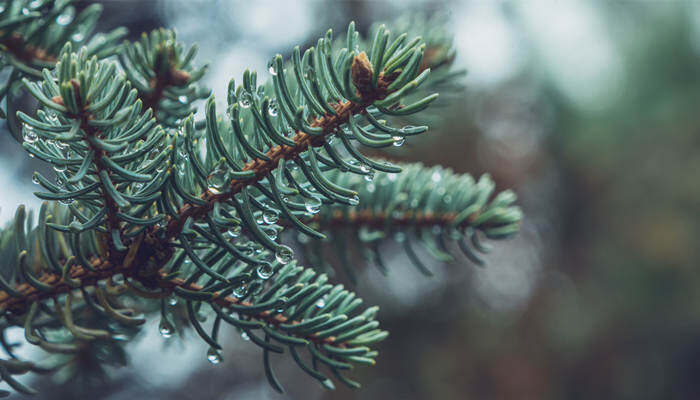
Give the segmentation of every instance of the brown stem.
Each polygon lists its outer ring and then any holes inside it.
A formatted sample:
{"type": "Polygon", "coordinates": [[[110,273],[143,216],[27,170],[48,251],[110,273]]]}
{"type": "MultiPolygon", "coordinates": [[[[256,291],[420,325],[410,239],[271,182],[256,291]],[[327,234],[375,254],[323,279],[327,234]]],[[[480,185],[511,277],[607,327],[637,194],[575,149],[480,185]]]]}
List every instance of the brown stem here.
{"type": "MultiPolygon", "coordinates": [[[[79,280],[79,286],[69,286],[59,274],[49,273],[43,274],[40,280],[45,284],[52,285],[53,289],[51,292],[43,292],[28,283],[19,284],[15,289],[21,294],[18,296],[12,296],[0,290],[0,310],[9,311],[20,316],[25,310],[27,305],[37,301],[46,300],[71,291],[96,285],[98,281],[109,278],[119,273],[137,279],[129,274],[135,271],[129,267],[124,265],[113,266],[108,260],[94,259],[91,265],[94,271],[78,266],[72,268],[70,274],[73,280],[79,280]]],[[[165,272],[159,270],[158,277],[158,286],[163,291],[159,296],[164,296],[170,293],[177,287],[193,291],[202,290],[202,286],[192,283],[187,284],[184,279],[167,277],[165,272]]],[[[291,320],[282,314],[274,314],[269,311],[264,311],[252,316],[254,319],[277,326],[281,324],[295,324],[301,321],[291,320]]],[[[253,306],[250,302],[242,301],[234,296],[220,297],[217,292],[211,301],[222,307],[228,307],[234,304],[248,306],[253,306]]],[[[313,342],[330,344],[335,342],[335,336],[319,339],[312,334],[310,338],[313,342]]]]}
{"type": "Polygon", "coordinates": [[[12,33],[1,40],[0,42],[7,50],[13,56],[19,60],[29,63],[33,62],[35,60],[53,62],[57,61],[55,55],[47,53],[44,49],[31,45],[27,44],[22,36],[17,33],[12,33]]]}

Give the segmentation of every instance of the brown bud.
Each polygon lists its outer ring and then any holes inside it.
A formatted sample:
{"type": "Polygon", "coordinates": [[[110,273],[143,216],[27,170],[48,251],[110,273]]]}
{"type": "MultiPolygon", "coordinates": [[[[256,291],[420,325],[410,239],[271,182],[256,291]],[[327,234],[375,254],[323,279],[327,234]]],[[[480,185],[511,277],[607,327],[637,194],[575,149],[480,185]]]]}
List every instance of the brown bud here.
{"type": "Polygon", "coordinates": [[[371,90],[371,80],[373,73],[372,66],[365,52],[362,52],[354,57],[351,67],[351,74],[354,84],[363,95],[371,90]]]}

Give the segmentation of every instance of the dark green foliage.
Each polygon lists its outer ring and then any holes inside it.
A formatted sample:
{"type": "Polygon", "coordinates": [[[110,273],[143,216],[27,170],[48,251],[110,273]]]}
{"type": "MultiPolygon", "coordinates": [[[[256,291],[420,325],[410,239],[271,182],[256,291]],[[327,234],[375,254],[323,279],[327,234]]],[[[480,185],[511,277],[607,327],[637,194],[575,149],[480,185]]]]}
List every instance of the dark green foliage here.
{"type": "MultiPolygon", "coordinates": [[[[430,62],[425,62],[426,44],[419,38],[393,35],[381,25],[368,42],[362,41],[351,22],[346,39],[334,41],[331,31],[305,52],[296,47],[287,63],[280,54],[269,62],[270,79],[260,83],[256,72],[246,71],[240,85],[229,84],[226,112],[218,115],[214,98],[207,99],[203,122],[194,123],[194,102],[210,92],[195,85],[207,68],[194,68],[195,47],[186,52],[171,31],[157,30],[119,48],[119,64],[104,58],[108,53],[66,43],[53,63],[36,75],[24,74],[21,81],[39,104],[39,111],[16,113],[23,124],[23,146],[31,155],[54,165],[56,181],[35,173],[35,182],[45,189],[35,195],[49,201],[40,210],[36,226],[20,206],[13,224],[0,232],[0,307],[2,328],[24,326],[27,341],[60,356],[48,367],[81,374],[100,369],[85,360],[102,360],[107,364],[123,363],[122,342],[132,338],[147,317],[161,310],[160,333],[165,337],[189,326],[211,347],[206,357],[215,364],[221,360],[219,331],[223,322],[234,326],[263,350],[263,366],[273,388],[282,391],[272,369],[270,354],[288,350],[300,368],[329,388],[334,388],[330,376],[354,388],[360,385],[343,375],[358,364],[373,364],[377,353],[371,346],[388,336],[374,319],[378,307],[359,309],[362,301],[341,286],[329,283],[326,275],[297,265],[292,248],[279,240],[286,227],[315,240],[330,236],[342,244],[345,227],[377,258],[377,241],[388,234],[417,234],[433,256],[445,261],[444,239],[457,240],[471,259],[481,262],[472,249],[486,251],[479,235],[497,239],[515,234],[521,215],[509,190],[490,200],[494,183],[485,175],[476,184],[472,178],[418,165],[400,166],[367,157],[362,149],[402,145],[409,137],[428,131],[427,125],[402,125],[407,115],[415,119],[438,97],[420,87],[430,78],[430,62]],[[376,218],[367,224],[356,223],[358,214],[376,218]]],[[[28,362],[24,368],[0,368],[0,376],[18,391],[30,391],[12,380],[12,374],[39,368],[28,362]]],[[[439,67],[449,64],[449,51],[434,58],[439,67]]],[[[404,241],[408,255],[423,269],[408,240],[404,241]]],[[[0,341],[12,359],[12,345],[0,341]]],[[[46,4],[48,11],[62,5],[46,4]]]]}
{"type": "MultiPolygon", "coordinates": [[[[0,68],[10,68],[9,78],[0,89],[0,100],[12,95],[12,91],[17,90],[20,79],[42,80],[42,69],[54,67],[60,49],[67,43],[72,43],[75,47],[85,46],[87,55],[102,58],[115,54],[119,49],[118,41],[126,34],[125,28],[118,28],[106,34],[92,35],[103,7],[96,3],[87,7],[77,15],[73,4],[78,0],[13,0],[0,2],[0,48],[3,56],[0,62],[0,68]]],[[[14,111],[9,108],[13,103],[8,100],[6,109],[9,113],[14,111]]],[[[1,116],[5,118],[6,113],[0,110],[1,116]]],[[[14,132],[17,139],[20,132],[14,132]]]]}

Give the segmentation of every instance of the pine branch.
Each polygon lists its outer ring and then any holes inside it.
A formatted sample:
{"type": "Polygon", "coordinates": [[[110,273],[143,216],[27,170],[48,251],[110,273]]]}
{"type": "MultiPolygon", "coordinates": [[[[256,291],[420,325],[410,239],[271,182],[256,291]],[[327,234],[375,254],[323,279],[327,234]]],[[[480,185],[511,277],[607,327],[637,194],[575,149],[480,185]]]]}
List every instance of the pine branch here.
{"type": "MultiPolygon", "coordinates": [[[[413,249],[411,238],[422,245],[430,256],[440,263],[453,261],[452,251],[448,250],[447,243],[454,242],[468,259],[479,266],[486,263],[478,253],[488,253],[491,249],[484,239],[500,240],[511,237],[518,232],[522,215],[518,207],[512,205],[517,198],[510,189],[493,195],[495,185],[488,175],[483,175],[477,182],[468,174],[460,175],[440,167],[427,168],[420,164],[401,165],[403,171],[398,174],[378,172],[370,181],[358,176],[339,174],[335,171],[328,171],[327,178],[359,192],[361,200],[357,207],[348,207],[339,204],[324,208],[317,208],[312,202],[307,206],[315,214],[309,222],[314,228],[328,233],[336,251],[349,254],[362,254],[367,261],[379,267],[381,272],[386,273],[379,246],[390,237],[402,245],[413,264],[424,274],[431,275],[413,249]]],[[[318,266],[323,258],[317,244],[305,238],[300,241],[304,246],[306,258],[318,266]]],[[[344,272],[354,279],[354,269],[349,263],[349,257],[340,256],[344,272]]]]}
{"type": "MultiPolygon", "coordinates": [[[[119,50],[118,42],[126,33],[125,28],[118,28],[106,34],[92,35],[103,6],[96,4],[92,4],[76,15],[74,4],[77,0],[49,1],[13,0],[3,6],[0,12],[0,48],[5,56],[0,62],[0,66],[10,66],[9,78],[0,89],[0,100],[6,97],[10,89],[24,78],[35,80],[42,78],[41,68],[54,67],[59,51],[67,41],[79,46],[86,45],[89,54],[104,58],[114,54],[119,50]]],[[[19,141],[20,132],[12,132],[19,141]]],[[[6,113],[0,110],[0,117],[5,118],[6,113]]],[[[7,101],[8,111],[13,102],[7,101]]]]}
{"type": "MultiPolygon", "coordinates": [[[[158,30],[119,47],[122,72],[102,57],[111,50],[97,44],[73,53],[70,43],[42,70],[17,75],[42,108],[33,116],[19,111],[18,117],[24,124],[24,148],[32,155],[53,165],[58,178],[56,183],[37,173],[34,180],[46,190],[35,195],[62,204],[42,205],[36,227],[20,207],[11,228],[0,231],[0,329],[23,325],[27,341],[53,353],[72,354],[58,369],[102,349],[119,355],[120,326],[129,328],[127,340],[145,320],[139,316],[161,310],[160,332],[167,338],[177,328],[172,319],[177,311],[210,347],[207,357],[214,363],[221,361],[219,332],[222,322],[235,326],[263,350],[263,365],[271,385],[282,390],[272,371],[269,354],[287,349],[302,370],[332,389],[324,368],[350,387],[360,386],[340,373],[358,364],[373,364],[377,352],[367,347],[387,337],[374,319],[377,307],[356,311],[362,301],[341,286],[329,284],[327,276],[296,265],[292,249],[278,241],[284,226],[318,239],[325,235],[316,230],[348,207],[360,205],[361,211],[345,219],[351,225],[372,228],[380,216],[393,223],[388,228],[425,229],[430,224],[444,224],[456,230],[478,229],[490,237],[507,236],[517,231],[520,212],[509,206],[515,196],[499,196],[487,204],[493,185],[479,183],[450,189],[461,201],[437,206],[425,187],[413,187],[405,197],[423,207],[420,215],[398,208],[400,184],[374,193],[357,182],[402,171],[400,167],[366,157],[360,149],[399,146],[410,136],[427,132],[428,126],[392,127],[390,121],[421,113],[438,97],[435,93],[424,97],[419,88],[431,76],[427,65],[447,66],[451,57],[433,50],[426,60],[426,42],[401,35],[394,37],[382,24],[365,43],[350,23],[344,47],[333,52],[332,31],[303,53],[297,46],[287,64],[279,54],[268,65],[272,78],[258,87],[256,72],[245,71],[240,87],[230,81],[226,118],[217,116],[214,97],[207,100],[204,123],[194,124],[192,103],[210,93],[195,84],[207,69],[192,67],[196,46],[186,52],[172,31],[158,30]],[[309,218],[324,203],[331,217],[309,218]],[[136,300],[134,310],[120,303],[126,295],[136,300]],[[170,298],[184,300],[170,310],[165,302],[170,298]],[[311,366],[298,353],[299,348],[308,350],[311,366]],[[215,320],[208,329],[202,324],[207,316],[215,320]],[[364,207],[365,198],[382,208],[364,207]],[[389,199],[376,197],[381,191],[389,194],[389,199]]],[[[19,1],[5,14],[24,47],[4,47],[20,59],[56,53],[49,45],[31,42],[31,31],[52,25],[45,19],[20,18],[19,1]]],[[[31,362],[15,368],[0,359],[0,376],[21,393],[32,392],[11,375],[37,369],[31,362]]],[[[76,20],[84,39],[96,24],[95,10],[76,20]]],[[[68,2],[46,2],[49,14],[66,9],[68,2]]],[[[399,180],[417,178],[411,167],[399,180]]],[[[12,344],[0,343],[12,357],[12,344]]],[[[461,177],[451,184],[463,185],[468,179],[461,177]]]]}
{"type": "MultiPolygon", "coordinates": [[[[325,137],[336,132],[340,125],[348,123],[350,117],[364,112],[375,101],[384,99],[389,93],[387,89],[397,75],[388,77],[381,75],[376,88],[366,87],[360,94],[359,102],[343,101],[331,105],[336,113],[326,114],[316,119],[310,124],[310,128],[320,128],[322,132],[312,135],[302,131],[297,131],[291,139],[295,144],[291,146],[283,144],[273,147],[265,154],[268,160],[257,158],[247,162],[241,170],[243,172],[252,172],[255,177],[247,179],[235,179],[230,182],[229,188],[225,193],[213,194],[208,190],[202,197],[208,204],[201,206],[185,205],[178,213],[178,218],[170,221],[166,231],[166,237],[173,237],[177,235],[188,218],[197,219],[211,211],[216,202],[222,202],[232,198],[244,188],[262,180],[278,167],[280,160],[294,160],[301,153],[312,147],[321,147],[325,141],[325,137]]],[[[356,84],[365,76],[371,76],[373,72],[365,53],[361,53],[353,58],[352,69],[353,80],[356,84]]]]}

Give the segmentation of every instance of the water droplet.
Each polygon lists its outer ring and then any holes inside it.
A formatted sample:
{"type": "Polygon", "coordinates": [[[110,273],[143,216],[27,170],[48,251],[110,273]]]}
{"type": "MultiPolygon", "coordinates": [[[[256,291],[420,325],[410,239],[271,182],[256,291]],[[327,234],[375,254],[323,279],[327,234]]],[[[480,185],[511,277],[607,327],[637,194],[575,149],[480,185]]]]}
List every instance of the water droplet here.
{"type": "Polygon", "coordinates": [[[246,109],[250,107],[251,103],[250,96],[248,93],[244,93],[239,101],[239,106],[242,108],[246,109]]]}
{"type": "Polygon", "coordinates": [[[263,221],[267,224],[274,224],[278,221],[279,217],[279,216],[277,212],[272,210],[265,210],[263,214],[263,221]]]}
{"type": "Polygon", "coordinates": [[[78,33],[74,33],[71,37],[72,40],[78,42],[82,41],[84,38],[84,34],[80,32],[76,32],[78,33]]]}
{"type": "Polygon", "coordinates": [[[355,206],[357,206],[359,204],[360,200],[358,196],[356,195],[352,197],[349,200],[350,205],[355,206]]]}
{"type": "Polygon", "coordinates": [[[274,228],[270,227],[266,227],[262,229],[265,234],[270,238],[270,240],[274,241],[277,239],[278,235],[277,231],[274,228]]]}
{"type": "Polygon", "coordinates": [[[222,193],[226,182],[226,172],[223,168],[217,167],[207,178],[208,190],[214,194],[218,194],[222,193]]]}
{"type": "Polygon", "coordinates": [[[264,263],[259,264],[256,270],[257,274],[260,278],[264,280],[269,278],[273,275],[274,271],[274,270],[271,264],[267,262],[262,262],[264,263]]]}
{"type": "Polygon", "coordinates": [[[372,181],[375,175],[375,171],[370,169],[364,176],[365,181],[370,182],[372,181]]]}
{"type": "Polygon", "coordinates": [[[178,304],[178,299],[176,296],[172,295],[168,297],[168,303],[170,306],[174,306],[178,304]]]}
{"type": "Polygon", "coordinates": [[[268,70],[271,75],[276,76],[277,74],[277,72],[275,68],[274,61],[275,60],[270,60],[270,62],[268,64],[268,70]]]}
{"type": "Polygon", "coordinates": [[[401,136],[393,136],[392,138],[394,141],[393,146],[398,147],[402,146],[405,142],[405,137],[401,136]]]}
{"type": "Polygon", "coordinates": [[[27,124],[23,124],[23,135],[24,141],[31,144],[36,142],[38,139],[38,137],[33,127],[27,124]]]}
{"type": "Polygon", "coordinates": [[[21,11],[23,15],[28,15],[30,11],[28,8],[24,7],[21,11]]]}
{"type": "Polygon", "coordinates": [[[405,134],[409,133],[416,128],[412,125],[406,125],[400,129],[400,132],[405,134]]]}
{"type": "Polygon", "coordinates": [[[366,188],[367,192],[372,193],[375,191],[376,187],[374,183],[369,183],[366,188]]]}
{"type": "Polygon", "coordinates": [[[241,226],[239,225],[237,225],[232,227],[227,230],[227,235],[232,238],[236,238],[240,236],[241,232],[241,226]]]}
{"type": "Polygon", "coordinates": [[[33,183],[38,185],[39,183],[40,185],[40,181],[39,178],[37,174],[34,174],[32,177],[32,181],[33,183]]]}
{"type": "Polygon", "coordinates": [[[387,176],[388,180],[392,182],[396,181],[397,177],[397,174],[395,173],[388,173],[387,176]]]}
{"type": "Polygon", "coordinates": [[[305,207],[308,212],[312,214],[315,214],[319,212],[322,204],[321,198],[314,196],[305,199],[305,207]]]}
{"type": "Polygon", "coordinates": [[[361,162],[360,167],[359,165],[361,171],[366,174],[367,172],[368,174],[371,170],[371,169],[368,164],[362,163],[361,162]]]}
{"type": "Polygon", "coordinates": [[[432,181],[437,183],[438,182],[441,180],[441,176],[440,172],[436,171],[431,175],[431,179],[432,181]]]}
{"type": "Polygon", "coordinates": [[[395,241],[401,243],[405,241],[406,239],[406,234],[403,232],[399,231],[394,234],[394,237],[395,241]]]}
{"type": "Polygon", "coordinates": [[[241,336],[242,340],[247,341],[251,340],[250,339],[249,335],[244,331],[241,331],[241,336]]]}
{"type": "Polygon", "coordinates": [[[234,289],[233,293],[234,297],[238,298],[242,298],[246,296],[248,291],[248,287],[247,284],[244,284],[234,289]]]}
{"type": "Polygon", "coordinates": [[[215,365],[220,363],[222,360],[222,356],[220,350],[213,348],[215,347],[210,347],[207,352],[207,359],[210,363],[215,365]]]}
{"type": "Polygon", "coordinates": [[[65,185],[65,181],[60,177],[56,177],[56,179],[55,181],[57,186],[62,187],[65,185]]]}
{"type": "Polygon", "coordinates": [[[63,199],[59,200],[59,203],[66,205],[68,205],[72,204],[75,200],[72,198],[66,198],[68,199],[63,199]]]}
{"type": "Polygon", "coordinates": [[[334,141],[335,135],[330,135],[328,136],[327,137],[326,141],[329,145],[332,144],[334,141]]]}
{"type": "Polygon", "coordinates": [[[273,99],[269,104],[268,108],[268,112],[270,116],[274,117],[278,115],[278,111],[276,103],[273,99]]]}
{"type": "Polygon", "coordinates": [[[188,100],[188,97],[184,95],[182,95],[178,97],[178,101],[182,104],[187,104],[188,100]]]}
{"type": "Polygon", "coordinates": [[[32,158],[36,157],[35,156],[33,153],[29,153],[29,157],[32,158]]]}
{"type": "Polygon", "coordinates": [[[287,264],[293,260],[294,255],[294,251],[289,247],[284,245],[280,245],[277,249],[275,255],[276,260],[282,264],[287,264]]]}
{"type": "Polygon", "coordinates": [[[73,21],[73,10],[72,8],[68,8],[62,13],[56,17],[56,22],[58,25],[65,26],[69,24],[73,21]]]}
{"type": "Polygon", "coordinates": [[[67,168],[67,166],[65,165],[59,164],[55,164],[54,163],[53,168],[56,172],[65,172],[67,168]]]}
{"type": "Polygon", "coordinates": [[[158,327],[160,335],[165,338],[169,338],[171,337],[174,330],[173,326],[170,323],[166,318],[162,318],[160,322],[158,327]]]}
{"type": "Polygon", "coordinates": [[[321,297],[316,301],[315,305],[317,308],[321,308],[325,307],[327,295],[325,295],[321,297]]]}

